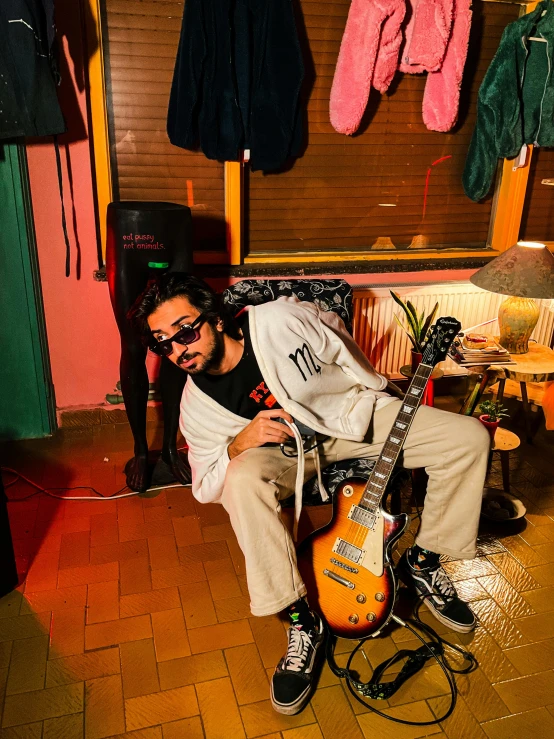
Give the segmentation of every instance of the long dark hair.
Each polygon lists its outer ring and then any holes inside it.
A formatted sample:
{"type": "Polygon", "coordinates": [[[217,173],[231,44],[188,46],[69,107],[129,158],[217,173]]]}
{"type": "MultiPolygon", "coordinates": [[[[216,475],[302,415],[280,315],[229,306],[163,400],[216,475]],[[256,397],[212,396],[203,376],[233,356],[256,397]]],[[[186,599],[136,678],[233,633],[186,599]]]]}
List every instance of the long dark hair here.
{"type": "Polygon", "coordinates": [[[235,339],[240,339],[241,335],[233,316],[228,307],[223,303],[221,295],[217,294],[206,282],[187,273],[175,272],[169,272],[149,281],[144,291],[138,298],[128,313],[128,317],[145,337],[149,336],[148,318],[160,305],[176,297],[181,296],[185,297],[193,307],[203,314],[207,322],[215,327],[219,320],[222,321],[224,333],[235,339]]]}

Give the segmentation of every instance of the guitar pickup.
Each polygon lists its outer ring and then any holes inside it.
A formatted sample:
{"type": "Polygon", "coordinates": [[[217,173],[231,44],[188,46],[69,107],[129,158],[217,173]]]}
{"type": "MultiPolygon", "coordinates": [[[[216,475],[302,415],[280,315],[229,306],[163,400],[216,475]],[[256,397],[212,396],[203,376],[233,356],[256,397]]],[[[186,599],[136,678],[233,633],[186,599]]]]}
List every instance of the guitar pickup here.
{"type": "Polygon", "coordinates": [[[369,529],[373,529],[376,520],[376,516],[369,511],[356,505],[353,505],[350,510],[347,518],[353,521],[364,526],[369,529]]]}
{"type": "Polygon", "coordinates": [[[365,554],[365,550],[359,548],[338,537],[332,550],[335,553],[355,563],[359,563],[365,554]]]}

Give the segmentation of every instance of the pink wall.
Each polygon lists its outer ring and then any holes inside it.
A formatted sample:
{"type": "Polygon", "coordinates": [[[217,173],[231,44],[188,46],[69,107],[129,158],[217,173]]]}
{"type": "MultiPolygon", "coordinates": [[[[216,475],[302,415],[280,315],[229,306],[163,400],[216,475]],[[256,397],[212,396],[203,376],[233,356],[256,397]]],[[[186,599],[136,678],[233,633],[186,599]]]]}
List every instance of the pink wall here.
{"type": "Polygon", "coordinates": [[[72,253],[70,278],[65,277],[65,247],[63,236],[54,147],[52,143],[34,143],[27,148],[34,216],[52,371],[58,407],[103,403],[106,393],[112,391],[118,378],[119,340],[110,305],[107,284],[92,281],[93,270],[98,267],[90,153],[87,137],[87,118],[83,71],[80,5],[72,0],[59,0],[56,5],[59,32],[63,37],[63,48],[65,64],[61,64],[62,80],[60,98],[70,133],[60,137],[61,156],[64,175],[64,197],[72,253]],[[77,252],[76,242],[80,244],[81,259],[80,278],[76,273],[77,252]],[[73,198],[71,193],[66,156],[66,142],[73,182],[73,198]]]}
{"type": "MultiPolygon", "coordinates": [[[[84,87],[81,28],[78,4],[71,0],[57,0],[58,29],[63,37],[64,62],[62,69],[63,81],[60,96],[69,131],[67,135],[60,137],[66,211],[72,252],[70,278],[65,277],[65,245],[63,239],[54,147],[52,143],[32,143],[27,148],[36,233],[51,363],[58,408],[98,405],[104,402],[106,393],[112,392],[119,375],[119,338],[110,304],[107,283],[94,282],[92,276],[98,265],[90,150],[87,135],[87,114],[84,87]],[[77,274],[77,242],[80,248],[80,274],[77,274]],[[68,174],[69,170],[72,174],[72,190],[68,174]]],[[[343,276],[353,284],[408,284],[467,279],[472,271],[432,271],[408,273],[343,276]]],[[[221,289],[228,285],[228,280],[213,280],[214,287],[221,289]]]]}

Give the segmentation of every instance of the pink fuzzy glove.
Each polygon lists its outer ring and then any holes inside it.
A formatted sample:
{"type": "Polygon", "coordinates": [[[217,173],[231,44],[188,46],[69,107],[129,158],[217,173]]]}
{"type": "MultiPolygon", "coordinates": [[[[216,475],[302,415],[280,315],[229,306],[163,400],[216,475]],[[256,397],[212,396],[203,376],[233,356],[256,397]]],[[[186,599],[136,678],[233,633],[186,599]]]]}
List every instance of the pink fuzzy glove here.
{"type": "Polygon", "coordinates": [[[447,132],[454,126],[457,120],[461,84],[467,55],[472,16],[471,5],[471,0],[454,0],[454,18],[452,30],[443,62],[440,71],[429,73],[427,78],[423,100],[423,120],[427,128],[434,131],[447,132]]]}
{"type": "Polygon", "coordinates": [[[385,92],[391,82],[397,67],[399,49],[402,38],[400,27],[405,13],[405,0],[352,0],[342,41],[330,95],[330,122],[338,133],[352,134],[358,129],[367,104],[372,83],[381,92],[385,92]]]}

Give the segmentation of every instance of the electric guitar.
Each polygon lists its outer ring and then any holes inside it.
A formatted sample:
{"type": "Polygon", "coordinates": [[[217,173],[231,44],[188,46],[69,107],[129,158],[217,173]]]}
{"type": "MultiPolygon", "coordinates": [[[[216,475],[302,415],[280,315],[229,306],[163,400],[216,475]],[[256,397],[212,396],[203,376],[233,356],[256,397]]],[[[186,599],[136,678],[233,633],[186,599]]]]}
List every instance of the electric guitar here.
{"type": "Polygon", "coordinates": [[[307,589],[310,605],[323,616],[333,634],[348,639],[360,639],[378,633],[391,618],[395,601],[397,585],[391,559],[392,548],[407,527],[409,520],[408,514],[390,515],[381,506],[391,474],[397,461],[417,409],[421,403],[426,385],[436,364],[445,359],[450,345],[462,326],[454,317],[442,317],[430,330],[422,358],[378,459],[367,482],[359,478],[350,478],[341,483],[335,492],[333,517],[330,523],[313,533],[301,544],[297,556],[298,566],[307,589]]]}

